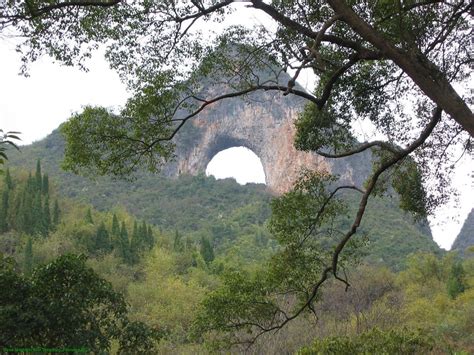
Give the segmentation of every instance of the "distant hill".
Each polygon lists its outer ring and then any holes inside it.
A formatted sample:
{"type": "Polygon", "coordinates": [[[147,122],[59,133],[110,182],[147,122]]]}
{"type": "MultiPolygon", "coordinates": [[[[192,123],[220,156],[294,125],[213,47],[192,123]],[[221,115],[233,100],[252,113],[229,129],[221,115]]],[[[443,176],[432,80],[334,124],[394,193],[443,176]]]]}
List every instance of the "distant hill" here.
{"type": "MultiPolygon", "coordinates": [[[[9,169],[33,170],[39,158],[44,170],[57,187],[59,194],[79,201],[91,203],[98,210],[108,210],[121,205],[132,215],[146,220],[163,230],[171,231],[175,230],[192,235],[211,234],[212,238],[225,239],[228,244],[238,235],[255,233],[255,227],[245,231],[246,226],[260,225],[263,230],[270,213],[269,204],[273,196],[264,185],[254,184],[240,185],[232,179],[218,180],[203,175],[195,176],[181,176],[175,180],[154,174],[139,173],[134,181],[115,180],[108,177],[101,177],[93,180],[67,173],[60,169],[64,148],[64,140],[57,129],[52,134],[42,140],[23,147],[20,153],[10,152],[9,169]]],[[[365,216],[360,231],[360,235],[368,234],[370,243],[366,260],[372,263],[385,264],[394,269],[402,269],[405,256],[413,252],[422,251],[440,253],[440,248],[433,240],[428,226],[413,223],[410,217],[399,209],[395,199],[383,198],[375,198],[370,200],[368,212],[365,216]]]]}
{"type": "Polygon", "coordinates": [[[474,207],[467,217],[460,232],[456,238],[453,244],[451,249],[459,251],[461,255],[466,255],[466,248],[471,247],[469,246],[474,246],[474,207]]]}

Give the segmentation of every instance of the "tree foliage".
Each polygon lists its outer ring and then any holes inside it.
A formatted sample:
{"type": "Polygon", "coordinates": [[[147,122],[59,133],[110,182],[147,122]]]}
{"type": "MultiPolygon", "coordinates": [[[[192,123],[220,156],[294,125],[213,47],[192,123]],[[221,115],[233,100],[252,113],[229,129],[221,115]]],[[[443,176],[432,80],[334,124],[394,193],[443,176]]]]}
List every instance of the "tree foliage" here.
{"type": "Polygon", "coordinates": [[[46,236],[59,222],[59,217],[52,219],[49,201],[49,182],[46,184],[42,183],[49,180],[41,172],[41,166],[38,159],[34,178],[30,173],[26,181],[14,181],[11,176],[8,168],[6,172],[2,197],[2,207],[0,211],[0,232],[6,232],[10,230],[14,230],[37,236],[46,236]]]}
{"type": "Polygon", "coordinates": [[[108,282],[102,279],[91,269],[87,267],[83,256],[65,255],[47,265],[35,269],[30,279],[24,278],[5,268],[0,269],[0,278],[2,286],[10,290],[1,293],[2,303],[0,314],[1,333],[0,344],[5,347],[19,348],[24,347],[67,348],[85,349],[95,352],[109,351],[112,338],[120,339],[124,350],[133,347],[150,347],[150,342],[156,335],[142,323],[129,323],[127,317],[127,307],[122,295],[116,293],[108,282]],[[138,334],[132,337],[129,336],[132,332],[138,334]]]}
{"type": "Polygon", "coordinates": [[[330,192],[328,183],[335,180],[329,174],[306,172],[301,176],[294,189],[273,201],[273,214],[269,224],[272,232],[280,247],[267,264],[258,269],[257,273],[233,270],[223,275],[223,284],[204,301],[202,312],[196,324],[199,333],[215,329],[227,332],[238,338],[243,332],[256,335],[248,341],[244,337],[240,341],[253,343],[263,333],[278,329],[290,321],[307,311],[315,312],[315,306],[322,284],[332,276],[350,286],[347,280],[338,276],[337,269],[326,265],[334,265],[335,259],[340,257],[339,267],[343,269],[349,264],[357,261],[357,243],[352,241],[343,254],[338,253],[333,257],[333,250],[340,247],[338,239],[340,232],[333,222],[346,210],[342,201],[334,195],[344,188],[339,187],[330,192]]]}
{"type": "Polygon", "coordinates": [[[13,147],[18,150],[19,150],[18,145],[14,142],[20,140],[19,136],[18,136],[20,132],[6,132],[4,133],[3,129],[0,129],[0,173],[3,173],[2,167],[8,159],[6,152],[8,146],[13,147]]]}
{"type": "MultiPolygon", "coordinates": [[[[83,65],[83,61],[101,43],[106,45],[106,55],[113,68],[118,70],[134,94],[121,111],[114,114],[103,108],[88,107],[81,113],[74,116],[64,130],[69,138],[65,165],[73,170],[90,169],[101,174],[109,173],[126,174],[140,166],[154,169],[171,156],[170,140],[183,124],[213,102],[259,90],[273,90],[301,96],[308,100],[311,113],[299,130],[318,137],[310,149],[317,150],[326,145],[336,148],[336,155],[344,153],[351,144],[351,122],[362,117],[369,119],[388,139],[384,143],[372,142],[372,147],[393,151],[393,144],[406,144],[429,122],[422,115],[437,106],[453,118],[431,135],[432,155],[443,159],[442,146],[464,141],[466,149],[470,149],[469,136],[474,134],[474,120],[467,101],[462,99],[451,84],[466,79],[470,72],[469,33],[470,1],[407,2],[322,0],[305,2],[281,1],[266,3],[260,0],[248,1],[246,5],[255,13],[267,14],[269,26],[243,27],[235,26],[204,36],[198,25],[222,22],[232,12],[239,12],[243,9],[229,0],[198,2],[175,1],[162,3],[136,2],[111,1],[84,2],[6,2],[0,14],[0,30],[12,27],[26,38],[19,47],[25,64],[47,53],[63,63],[83,65]],[[310,94],[297,89],[294,84],[302,70],[311,69],[319,79],[314,93],[310,94]],[[418,111],[413,116],[401,109],[410,95],[416,98],[418,111]],[[282,71],[294,69],[292,78],[282,83],[282,71]],[[222,77],[229,84],[221,96],[212,88],[222,87],[222,77]]],[[[357,150],[366,148],[355,145],[357,150]]]]}
{"type": "Polygon", "coordinates": [[[376,353],[391,354],[396,353],[411,354],[428,353],[432,351],[434,347],[434,340],[422,333],[406,329],[394,330],[384,332],[375,328],[354,338],[344,337],[331,337],[324,339],[318,340],[310,347],[304,348],[297,353],[301,355],[324,354],[337,354],[339,355],[359,353],[376,353]]]}

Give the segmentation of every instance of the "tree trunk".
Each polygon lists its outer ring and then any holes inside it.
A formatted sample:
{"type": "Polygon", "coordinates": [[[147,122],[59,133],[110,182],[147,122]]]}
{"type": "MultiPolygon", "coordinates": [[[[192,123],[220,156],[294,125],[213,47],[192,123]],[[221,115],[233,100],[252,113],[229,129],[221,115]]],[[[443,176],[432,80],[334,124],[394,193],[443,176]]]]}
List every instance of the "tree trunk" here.
{"type": "Polygon", "coordinates": [[[449,82],[444,74],[422,54],[418,56],[414,54],[401,51],[384,38],[378,32],[362,19],[342,0],[328,0],[329,4],[333,9],[354,31],[381,51],[404,71],[431,100],[447,113],[470,134],[474,138],[474,116],[471,110],[454,89],[449,82]]]}

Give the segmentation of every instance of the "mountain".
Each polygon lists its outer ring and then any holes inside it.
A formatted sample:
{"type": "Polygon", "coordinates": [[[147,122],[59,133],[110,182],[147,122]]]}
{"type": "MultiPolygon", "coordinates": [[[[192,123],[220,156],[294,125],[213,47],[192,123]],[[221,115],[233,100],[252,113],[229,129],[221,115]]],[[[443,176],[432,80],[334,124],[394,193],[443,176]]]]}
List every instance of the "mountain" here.
{"type": "MultiPolygon", "coordinates": [[[[227,248],[231,247],[241,237],[256,239],[255,234],[263,234],[263,239],[267,240],[269,235],[264,226],[270,215],[270,202],[274,195],[264,184],[249,184],[241,186],[232,179],[218,180],[200,174],[196,176],[184,175],[174,178],[142,172],[132,181],[119,180],[108,177],[90,179],[62,171],[60,167],[64,149],[64,140],[57,129],[51,135],[31,145],[22,147],[21,152],[9,154],[9,166],[11,170],[33,170],[38,159],[56,187],[58,194],[82,202],[90,203],[99,210],[106,211],[120,206],[138,218],[144,219],[165,231],[178,231],[197,238],[206,234],[227,248]]],[[[419,251],[440,253],[440,249],[432,238],[429,228],[413,222],[410,216],[400,210],[396,199],[384,198],[371,198],[358,235],[368,235],[369,245],[365,259],[371,263],[387,265],[394,269],[403,269],[403,261],[408,254],[419,251]]],[[[348,197],[355,209],[356,195],[348,197]]],[[[350,218],[342,224],[349,224],[350,218]]]]}
{"type": "MultiPolygon", "coordinates": [[[[312,170],[325,171],[339,176],[338,182],[342,184],[354,184],[360,187],[372,170],[371,161],[371,151],[367,150],[358,154],[338,159],[327,159],[313,152],[297,150],[294,144],[296,136],[296,123],[307,101],[295,95],[284,95],[270,91],[262,90],[248,94],[244,97],[216,102],[211,105],[187,122],[173,140],[175,147],[175,160],[164,167],[163,172],[170,177],[185,174],[196,175],[204,171],[212,158],[219,152],[225,149],[237,146],[243,146],[253,151],[260,159],[265,175],[267,187],[276,193],[283,193],[290,190],[303,168],[312,170]]],[[[227,85],[219,84],[217,89],[215,85],[208,85],[214,89],[207,88],[201,97],[213,97],[233,90],[227,85]]],[[[275,69],[274,73],[278,73],[278,82],[284,87],[292,78],[286,73],[275,69]]],[[[177,112],[176,119],[185,118],[190,112],[183,110],[177,112]]],[[[264,83],[269,74],[259,73],[260,78],[264,83]]],[[[305,92],[302,87],[297,86],[298,90],[305,92]]]]}
{"type": "Polygon", "coordinates": [[[471,246],[474,246],[474,207],[470,212],[466,219],[460,232],[456,238],[453,244],[451,249],[458,251],[462,255],[466,255],[466,249],[471,246]]]}

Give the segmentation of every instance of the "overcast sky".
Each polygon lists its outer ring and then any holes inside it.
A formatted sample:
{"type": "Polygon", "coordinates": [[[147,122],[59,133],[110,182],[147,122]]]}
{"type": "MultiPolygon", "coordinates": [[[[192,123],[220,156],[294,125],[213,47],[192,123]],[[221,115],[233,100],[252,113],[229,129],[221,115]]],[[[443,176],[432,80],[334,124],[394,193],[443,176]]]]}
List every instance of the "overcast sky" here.
{"type": "MultiPolygon", "coordinates": [[[[73,68],[68,68],[53,64],[49,58],[43,58],[31,66],[29,78],[18,76],[20,58],[14,50],[15,44],[10,40],[0,37],[0,127],[5,131],[20,131],[23,143],[28,144],[43,138],[85,105],[98,105],[115,108],[123,105],[128,95],[117,74],[111,71],[101,54],[97,54],[89,64],[90,71],[85,73],[73,68]]],[[[474,207],[473,158],[465,157],[461,162],[452,184],[460,190],[459,202],[452,201],[437,212],[430,222],[435,241],[443,248],[449,249],[470,210],[474,207]]],[[[263,170],[259,161],[249,150],[235,150],[219,154],[211,162],[207,172],[218,177],[235,176],[240,183],[264,181],[263,170]]],[[[262,20],[253,18],[254,23],[262,20]]]]}

